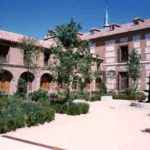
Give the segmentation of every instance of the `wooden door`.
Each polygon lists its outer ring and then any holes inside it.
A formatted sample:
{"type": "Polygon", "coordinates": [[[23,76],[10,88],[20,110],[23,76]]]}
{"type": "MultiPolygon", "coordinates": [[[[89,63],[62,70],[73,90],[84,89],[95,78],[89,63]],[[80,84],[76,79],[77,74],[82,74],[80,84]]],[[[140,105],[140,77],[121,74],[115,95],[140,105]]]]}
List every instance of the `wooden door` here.
{"type": "Polygon", "coordinates": [[[10,81],[0,81],[0,92],[8,94],[10,89],[10,81]]]}
{"type": "Polygon", "coordinates": [[[49,90],[50,85],[48,81],[45,81],[41,82],[41,89],[46,91],[50,91],[49,90]]]}

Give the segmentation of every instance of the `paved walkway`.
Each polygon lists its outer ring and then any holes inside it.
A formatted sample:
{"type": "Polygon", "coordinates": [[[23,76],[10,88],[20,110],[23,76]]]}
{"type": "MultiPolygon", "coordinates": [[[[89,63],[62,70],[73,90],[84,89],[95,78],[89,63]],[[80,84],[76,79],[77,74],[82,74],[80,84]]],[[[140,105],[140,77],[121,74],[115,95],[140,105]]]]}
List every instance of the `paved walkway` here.
{"type": "Polygon", "coordinates": [[[31,141],[18,138],[12,137],[13,136],[9,136],[3,135],[5,136],[1,136],[0,139],[0,148],[3,148],[3,150],[47,150],[45,149],[50,150],[63,150],[63,149],[47,145],[39,143],[38,143],[31,141]]]}
{"type": "Polygon", "coordinates": [[[56,114],[56,119],[50,123],[45,123],[44,125],[28,128],[19,129],[14,132],[6,133],[8,134],[4,135],[8,137],[0,137],[0,150],[45,150],[47,149],[52,150],[52,146],[56,146],[62,148],[66,150],[150,150],[150,134],[142,132],[145,128],[150,128],[150,116],[147,114],[150,114],[150,104],[144,104],[140,107],[137,108],[129,106],[130,102],[128,101],[103,101],[101,102],[95,102],[91,103],[90,113],[86,115],[72,116],[56,114]]]}

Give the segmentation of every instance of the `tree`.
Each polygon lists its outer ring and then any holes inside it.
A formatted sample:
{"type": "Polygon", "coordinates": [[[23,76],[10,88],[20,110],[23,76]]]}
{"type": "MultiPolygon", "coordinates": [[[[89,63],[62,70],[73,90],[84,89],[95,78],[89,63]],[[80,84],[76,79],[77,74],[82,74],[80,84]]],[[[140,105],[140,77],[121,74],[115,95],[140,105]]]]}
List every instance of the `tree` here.
{"type": "MultiPolygon", "coordinates": [[[[23,38],[19,46],[22,52],[24,59],[23,57],[24,61],[24,65],[27,67],[28,73],[31,69],[32,70],[34,71],[37,66],[37,61],[40,50],[40,49],[37,44],[37,41],[35,39],[31,38],[23,38]]],[[[23,90],[24,87],[23,93],[24,92],[26,92],[26,96],[28,100],[29,98],[28,96],[29,92],[28,94],[29,88],[29,84],[30,78],[31,77],[27,76],[28,79],[27,80],[26,82],[24,79],[21,79],[19,82],[23,90]],[[27,90],[26,88],[27,86],[27,90]]]]}
{"type": "Polygon", "coordinates": [[[58,42],[62,42],[60,43],[64,46],[62,47],[69,48],[74,48],[80,46],[78,45],[80,41],[79,42],[78,33],[80,29],[81,31],[81,27],[80,24],[76,23],[72,18],[70,22],[71,23],[61,25],[59,26],[55,26],[57,27],[53,30],[49,30],[48,33],[48,35],[55,37],[56,40],[57,38],[58,42]]]}
{"type": "Polygon", "coordinates": [[[67,93],[67,98],[71,97],[70,96],[70,91],[74,80],[78,78],[80,82],[78,82],[80,85],[85,83],[86,79],[89,78],[91,79],[91,66],[93,58],[90,52],[89,42],[87,41],[81,41],[79,37],[78,36],[79,31],[82,27],[72,19],[71,20],[68,24],[61,25],[56,27],[54,30],[48,31],[48,34],[54,38],[57,44],[56,43],[57,46],[50,48],[51,53],[56,57],[51,60],[53,60],[50,64],[50,69],[53,73],[57,81],[61,81],[63,84],[67,93]]]}
{"type": "Polygon", "coordinates": [[[141,69],[140,60],[140,56],[136,50],[134,49],[133,49],[130,54],[129,56],[128,65],[128,70],[129,76],[132,81],[131,88],[135,90],[137,89],[137,86],[138,82],[137,84],[138,79],[140,76],[140,67],[141,69]]]}
{"type": "Polygon", "coordinates": [[[40,50],[38,46],[37,45],[37,41],[35,39],[31,38],[23,38],[21,43],[20,46],[21,49],[24,57],[24,62],[28,69],[28,70],[33,69],[37,66],[37,61],[36,61],[40,50]]]}

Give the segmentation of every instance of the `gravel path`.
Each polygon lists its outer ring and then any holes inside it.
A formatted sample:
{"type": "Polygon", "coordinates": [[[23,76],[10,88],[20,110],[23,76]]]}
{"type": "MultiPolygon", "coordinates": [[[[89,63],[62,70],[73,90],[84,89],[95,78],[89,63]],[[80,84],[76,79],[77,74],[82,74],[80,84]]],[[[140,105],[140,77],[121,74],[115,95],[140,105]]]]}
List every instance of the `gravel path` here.
{"type": "MultiPolygon", "coordinates": [[[[56,146],[63,149],[68,150],[150,150],[150,134],[141,131],[146,128],[150,128],[150,116],[147,115],[150,114],[150,104],[141,104],[141,107],[136,108],[129,106],[130,102],[128,101],[103,101],[101,102],[96,102],[90,103],[91,108],[89,114],[85,115],[76,116],[72,116],[56,114],[56,118],[53,122],[38,126],[29,128],[18,129],[17,131],[6,134],[8,136],[33,142],[38,143],[49,146],[56,146]]],[[[48,148],[41,147],[37,146],[36,149],[34,145],[26,143],[27,148],[22,149],[20,145],[25,143],[1,137],[0,140],[0,149],[3,150],[43,150],[48,148]],[[9,142],[14,144],[16,148],[13,148],[9,142]],[[6,140],[8,144],[3,144],[3,140],[6,140]]]]}

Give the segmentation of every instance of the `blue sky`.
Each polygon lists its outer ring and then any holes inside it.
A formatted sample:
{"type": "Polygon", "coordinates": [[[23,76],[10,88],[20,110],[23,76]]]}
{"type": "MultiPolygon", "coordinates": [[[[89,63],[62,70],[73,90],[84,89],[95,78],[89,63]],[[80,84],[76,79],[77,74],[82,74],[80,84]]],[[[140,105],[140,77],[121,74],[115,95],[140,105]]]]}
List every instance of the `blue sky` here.
{"type": "MultiPolygon", "coordinates": [[[[106,5],[105,0],[0,0],[0,29],[4,29],[9,31],[16,32],[28,35],[37,37],[38,38],[42,38],[46,33],[49,28],[53,29],[57,25],[65,23],[69,21],[71,17],[74,17],[76,21],[80,23],[83,27],[83,31],[88,31],[90,28],[102,26],[104,22],[105,8],[106,5]]],[[[109,17],[111,23],[125,23],[131,21],[133,17],[139,16],[143,18],[150,18],[150,0],[109,0],[109,17]]]]}

